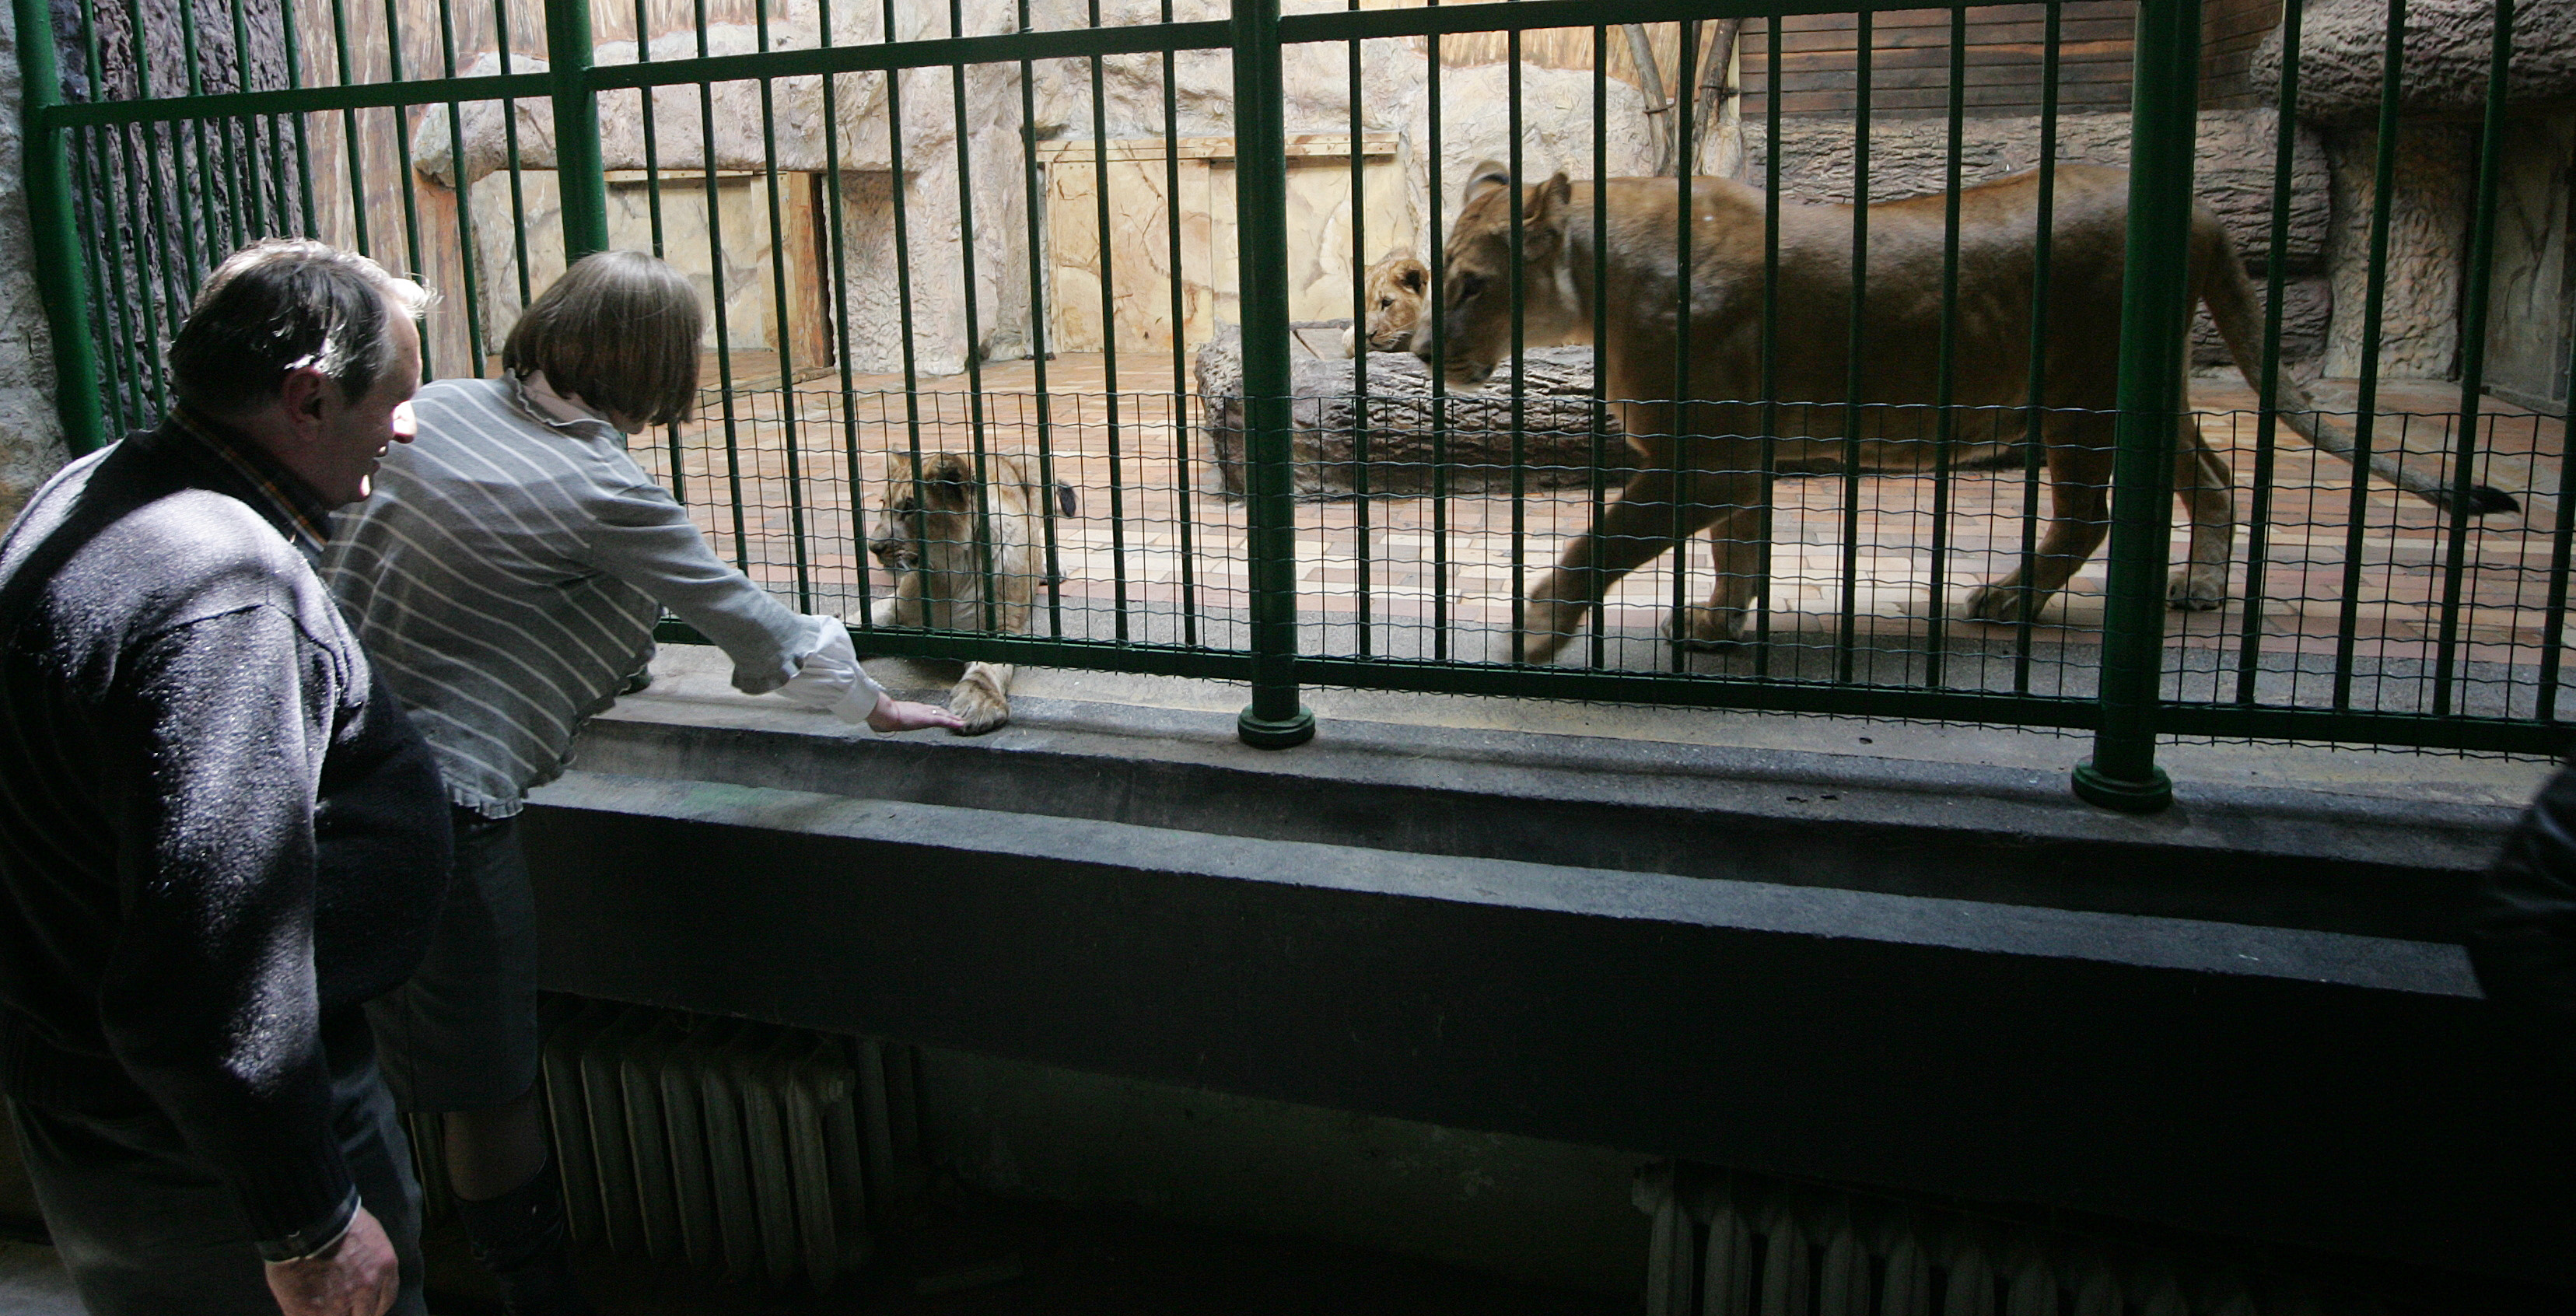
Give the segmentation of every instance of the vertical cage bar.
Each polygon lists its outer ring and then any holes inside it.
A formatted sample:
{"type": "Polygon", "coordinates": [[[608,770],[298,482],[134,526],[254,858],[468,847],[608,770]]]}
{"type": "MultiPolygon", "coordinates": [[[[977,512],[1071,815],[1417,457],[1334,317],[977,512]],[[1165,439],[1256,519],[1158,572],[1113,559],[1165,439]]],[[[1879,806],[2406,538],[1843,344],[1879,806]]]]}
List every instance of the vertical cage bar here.
{"type": "Polygon", "coordinates": [[[1846,336],[1847,366],[1843,414],[1841,548],[1835,680],[1846,685],[1855,679],[1856,665],[1863,410],[1863,389],[1866,376],[1868,253],[1870,209],[1870,164],[1874,22],[1872,12],[1864,10],[1857,15],[1851,259],[1851,285],[1846,336]]]}
{"type": "MultiPolygon", "coordinates": [[[[354,243],[360,254],[374,255],[369,218],[368,193],[363,165],[360,118],[356,108],[344,108],[341,113],[345,162],[348,168],[354,243]]],[[[341,86],[353,85],[356,81],[351,54],[346,0],[330,0],[337,79],[341,86]]]]}
{"type": "MultiPolygon", "coordinates": [[[[1352,212],[1353,396],[1352,400],[1356,654],[1364,659],[1372,655],[1371,502],[1369,483],[1369,376],[1371,344],[1366,281],[1368,271],[1364,173],[1365,157],[1362,113],[1363,44],[1355,39],[1348,44],[1348,97],[1350,108],[1350,179],[1352,212]]],[[[1348,0],[1348,10],[1358,12],[1361,0],[1348,0]]]]}
{"type": "MultiPolygon", "coordinates": [[[[1166,220],[1174,384],[1172,424],[1179,448],[1174,493],[1181,509],[1179,531],[1182,632],[1184,644],[1194,647],[1199,644],[1194,543],[1196,498],[1187,414],[1188,395],[1184,386],[1187,345],[1184,295],[1181,227],[1176,216],[1166,220]]],[[[1162,53],[1166,197],[1180,196],[1180,174],[1177,144],[1177,93],[1175,52],[1167,47],[1162,53]]],[[[1172,0],[1163,0],[1160,19],[1167,25],[1174,21],[1172,0]]],[[[1205,399],[1199,400],[1204,415],[1205,399]]]]}
{"type": "Polygon", "coordinates": [[[2359,385],[2354,426],[2348,508],[2332,688],[2332,706],[2338,713],[2351,707],[2368,503],[2369,463],[2377,428],[2377,401],[2383,314],[2406,28],[2406,0],[2389,0],[2382,55],[2383,75],[2377,128],[2359,385]]]}
{"type": "Polygon", "coordinates": [[[61,85],[50,13],[44,0],[13,0],[22,83],[25,189],[35,247],[33,265],[50,328],[56,369],[57,401],[67,447],[75,455],[95,450],[104,441],[97,359],[87,313],[89,297],[70,176],[65,130],[52,125],[47,111],[61,103],[61,85]]]}
{"type": "MultiPolygon", "coordinates": [[[[927,505],[922,469],[923,450],[912,290],[903,144],[902,70],[889,70],[886,75],[889,179],[898,315],[907,433],[915,506],[927,505]]],[[[891,43],[898,39],[896,0],[884,0],[882,11],[883,41],[891,43]]],[[[931,578],[926,561],[919,571],[925,625],[933,602],[928,585],[931,578]]],[[[899,589],[899,580],[889,587],[899,589]]]]}
{"type": "MultiPolygon", "coordinates": [[[[843,496],[854,550],[864,550],[867,540],[864,501],[865,484],[858,435],[857,401],[851,352],[841,146],[837,101],[842,75],[828,75],[821,80],[825,150],[825,203],[828,208],[829,277],[832,283],[832,318],[839,389],[845,469],[843,496]]],[[[872,611],[872,592],[864,553],[853,553],[853,574],[862,617],[872,611]]],[[[818,22],[826,44],[831,44],[834,22],[830,0],[818,0],[818,22]]],[[[639,54],[642,48],[643,25],[638,23],[639,54]]],[[[847,609],[834,609],[846,618],[847,609]]]]}
{"type": "Polygon", "coordinates": [[[2200,19],[2197,0],[2140,0],[2135,58],[2131,182],[2122,305],[2117,452],[2115,459],[2109,586],[2102,645],[2101,715],[2093,756],[2075,769],[2072,787],[2088,802],[2127,812],[2155,812],[2171,804],[2171,780],[2154,763],[2154,716],[2162,667],[2163,577],[2170,533],[2172,450],[2184,406],[2184,346],[2189,324],[2188,250],[2191,230],[2200,19]]]}
{"type": "Polygon", "coordinates": [[[2281,27],[2280,85],[2276,111],[2276,152],[2272,210],[2266,258],[2266,307],[2257,418],[2256,449],[2235,702],[2250,705],[2257,699],[2275,480],[2286,266],[2283,254],[2288,242],[2296,139],[2300,38],[2305,0],[2284,0],[2281,27]]]}
{"type": "MultiPolygon", "coordinates": [[[[1049,353],[1046,336],[1043,203],[1037,152],[1034,65],[1025,59],[1020,62],[1023,123],[1028,129],[1022,132],[1027,260],[1029,333],[1041,482],[1051,500],[1054,487],[1052,439],[1053,399],[1048,384],[1049,353]]],[[[1040,517],[1044,537],[1050,636],[1063,635],[1057,526],[1056,516],[1040,517]]],[[[1034,30],[1029,0],[1019,0],[1019,21],[1022,32],[1034,30]]],[[[1104,332],[1113,332],[1108,325],[1113,304],[1104,283],[1101,307],[1104,332]]],[[[1095,166],[1095,191],[1106,185],[1105,162],[1095,166]]],[[[1109,236],[1104,223],[1098,236],[1104,253],[1109,236]]]]}
{"type": "MultiPolygon", "coordinates": [[[[469,377],[483,378],[485,359],[478,252],[473,219],[461,103],[452,99],[445,102],[449,128],[450,162],[457,215],[460,277],[466,312],[466,329],[469,377]]],[[[438,9],[443,73],[450,82],[457,77],[456,33],[451,0],[439,0],[438,9]]],[[[387,0],[389,19],[398,0],[387,0]]]]}
{"type": "MultiPolygon", "coordinates": [[[[517,98],[505,98],[500,102],[511,213],[512,260],[519,296],[518,307],[522,314],[533,299],[521,153],[517,124],[517,98]]],[[[513,73],[514,42],[508,18],[510,0],[493,0],[495,39],[500,71],[505,76],[513,73]]],[[[457,143],[461,176],[463,143],[457,143]]]]}
{"type": "Polygon", "coordinates": [[[1300,702],[1292,668],[1298,644],[1295,587],[1294,501],[1290,485],[1289,318],[1285,231],[1286,171],[1278,0],[1233,0],[1233,64],[1238,160],[1237,223],[1243,333],[1247,509],[1253,672],[1251,701],[1238,718],[1238,735],[1253,747],[1286,748],[1306,742],[1315,733],[1314,717],[1300,702]]]}
{"type": "MultiPolygon", "coordinates": [[[[2013,693],[2029,694],[2039,598],[2031,582],[2037,570],[2038,527],[2045,448],[2053,424],[2047,411],[2053,254],[2054,194],[2062,40],[2062,4],[2052,0],[2047,6],[2043,44],[2041,138],[2039,155],[2027,409],[2024,426],[2018,585],[2015,606],[2013,693]]],[[[2089,425],[2083,433],[2088,442],[2096,431],[2089,425]]]]}
{"type": "MultiPolygon", "coordinates": [[[[290,114],[295,152],[303,233],[312,237],[320,237],[315,204],[307,115],[301,111],[290,114]]],[[[299,26],[293,0],[281,0],[281,18],[287,86],[299,90],[304,84],[299,26]]],[[[155,218],[157,228],[160,212],[156,205],[155,218]]]]}
{"type": "Polygon", "coordinates": [[[1443,173],[1442,39],[1436,32],[1426,38],[1427,136],[1429,147],[1425,160],[1429,208],[1430,323],[1432,354],[1430,376],[1431,438],[1430,503],[1432,542],[1431,600],[1432,656],[1436,661],[1448,659],[1447,443],[1449,432],[1446,348],[1446,278],[1443,173]]]}
{"type": "MultiPolygon", "coordinates": [[[[1696,537],[1694,411],[1691,404],[1693,249],[1696,205],[1691,138],[1697,23],[1678,23],[1676,83],[1666,132],[1674,145],[1676,208],[1675,358],[1669,439],[1672,453],[1670,539],[1671,604],[1669,667],[1676,673],[1688,670],[1688,581],[1691,541],[1696,537]]],[[[1713,570],[1723,571],[1722,549],[1713,570]]],[[[1866,47],[1866,26],[1861,44],[1866,47]]]]}
{"type": "Polygon", "coordinates": [[[2515,0],[2494,0],[2490,81],[2485,102],[2461,331],[2460,428],[2452,463],[2452,492],[2444,512],[2446,531],[2443,584],[2432,707],[2435,717],[2453,712],[2452,687],[2459,668],[2458,653],[2472,491],[2484,377],[2509,66],[2515,0]]]}
{"type": "MultiPolygon", "coordinates": [[[[970,431],[975,480],[979,490],[987,487],[987,413],[982,371],[982,345],[975,268],[974,195],[967,110],[967,66],[952,64],[953,124],[958,166],[960,249],[966,339],[964,361],[969,382],[970,431]]],[[[998,607],[995,596],[989,510],[983,497],[975,499],[974,538],[980,574],[984,582],[981,630],[997,630],[998,607]]],[[[963,37],[962,0],[951,0],[949,11],[951,38],[963,37]]]]}
{"type": "Polygon", "coordinates": [[[1951,465],[1956,426],[1955,398],[1960,249],[1961,197],[1967,31],[1967,12],[1964,6],[1951,10],[1945,184],[1943,267],[1934,424],[1933,487],[1929,550],[1925,686],[1942,685],[1947,633],[1945,584],[1948,566],[1951,465]]]}
{"type": "MultiPolygon", "coordinates": [[[[1589,526],[1600,526],[1606,507],[1607,420],[1614,399],[1609,397],[1606,349],[1607,300],[1607,200],[1609,185],[1607,162],[1607,25],[1595,24],[1592,44],[1593,84],[1591,284],[1590,293],[1593,400],[1590,411],[1589,469],[1587,483],[1589,526]]],[[[1606,663],[1606,618],[1608,610],[1600,552],[1594,553],[1587,567],[1586,597],[1595,602],[1588,612],[1589,666],[1600,670],[1606,663]]]]}
{"type": "MultiPolygon", "coordinates": [[[[597,95],[589,76],[595,58],[589,0],[545,0],[548,52],[553,87],[552,106],[555,129],[559,201],[567,265],[609,246],[607,208],[597,95]]],[[[640,23],[636,35],[640,61],[646,33],[640,23]]],[[[764,49],[768,30],[764,21],[760,30],[764,49]]]]}
{"type": "MultiPolygon", "coordinates": [[[[699,83],[701,120],[700,161],[707,214],[707,234],[721,413],[730,517],[734,535],[736,568],[749,573],[748,521],[744,504],[736,402],[733,384],[728,306],[722,238],[721,206],[716,149],[717,141],[711,83],[699,83]]],[[[709,58],[707,0],[693,0],[698,57],[709,58]]]]}
{"type": "Polygon", "coordinates": [[[1776,342],[1778,330],[1777,291],[1780,271],[1782,118],[1780,88],[1783,69],[1782,45],[1784,24],[1777,14],[1766,20],[1766,148],[1764,202],[1764,277],[1762,288],[1760,351],[1761,422],[1758,527],[1759,552],[1755,596],[1753,672],[1757,679],[1769,676],[1774,576],[1772,565],[1776,520],[1778,407],[1776,342]]]}
{"type": "MultiPolygon", "coordinates": [[[[2564,636],[2569,595],[2572,541],[2576,541],[2576,462],[2565,459],[2565,437],[2569,429],[2576,429],[2576,404],[2562,418],[2562,452],[2549,559],[2547,599],[2535,717],[2544,723],[2557,721],[2557,696],[2563,665],[2564,636]]],[[[2576,336],[2569,343],[2569,378],[2576,381],[2576,336]]]]}
{"type": "MultiPolygon", "coordinates": [[[[1089,63],[1095,165],[1094,182],[1102,321],[1102,359],[1112,552],[1114,635],[1122,643],[1130,638],[1129,566],[1127,550],[1121,419],[1114,303],[1114,244],[1111,239],[1110,183],[1103,62],[1096,54],[1089,63]]],[[[1089,23],[1095,29],[1101,25],[1100,0],[1090,0],[1089,23]]],[[[1051,545],[1054,518],[1046,518],[1051,545]]],[[[1053,574],[1052,550],[1049,570],[1053,574]]]]}
{"type": "Polygon", "coordinates": [[[1509,249],[1511,266],[1509,286],[1510,352],[1513,374],[1509,402],[1510,430],[1510,484],[1508,560],[1511,598],[1509,656],[1513,663],[1525,662],[1525,441],[1526,385],[1525,296],[1525,236],[1521,75],[1522,33],[1515,28],[1506,35],[1508,164],[1510,199],[1509,249]]]}
{"type": "MultiPolygon", "coordinates": [[[[811,614],[814,610],[797,398],[792,305],[787,270],[789,251],[785,238],[784,207],[778,176],[775,80],[764,76],[758,80],[761,111],[763,177],[768,207],[775,341],[773,345],[778,373],[779,417],[789,515],[790,555],[799,613],[811,614]]],[[[757,50],[765,54],[770,48],[769,0],[755,0],[755,37],[757,50]]],[[[604,244],[604,197],[602,220],[604,244]]]]}

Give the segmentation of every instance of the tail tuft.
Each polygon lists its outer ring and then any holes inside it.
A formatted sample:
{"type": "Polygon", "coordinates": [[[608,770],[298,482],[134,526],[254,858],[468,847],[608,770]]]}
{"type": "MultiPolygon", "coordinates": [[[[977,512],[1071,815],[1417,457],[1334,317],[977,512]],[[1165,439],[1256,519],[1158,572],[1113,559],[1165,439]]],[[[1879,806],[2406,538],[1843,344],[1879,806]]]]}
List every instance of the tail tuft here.
{"type": "Polygon", "coordinates": [[[2490,486],[2478,485],[2471,488],[2464,515],[2473,517],[2493,514],[2516,513],[2521,510],[2519,502],[2511,495],[2490,486]]]}

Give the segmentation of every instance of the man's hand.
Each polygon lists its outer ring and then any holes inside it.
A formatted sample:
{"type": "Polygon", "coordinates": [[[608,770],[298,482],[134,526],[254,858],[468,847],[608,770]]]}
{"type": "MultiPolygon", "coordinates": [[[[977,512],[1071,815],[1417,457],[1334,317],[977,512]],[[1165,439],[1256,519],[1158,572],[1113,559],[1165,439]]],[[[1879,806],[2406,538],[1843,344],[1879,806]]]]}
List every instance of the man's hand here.
{"type": "Polygon", "coordinates": [[[881,695],[865,720],[872,730],[882,734],[932,728],[959,730],[965,725],[961,718],[943,708],[925,704],[895,700],[889,695],[881,695]]]}
{"type": "Polygon", "coordinates": [[[343,1236],[326,1251],[293,1261],[266,1264],[266,1279],[285,1316],[383,1316],[398,1296],[399,1262],[381,1226],[370,1213],[360,1206],[343,1236]]]}

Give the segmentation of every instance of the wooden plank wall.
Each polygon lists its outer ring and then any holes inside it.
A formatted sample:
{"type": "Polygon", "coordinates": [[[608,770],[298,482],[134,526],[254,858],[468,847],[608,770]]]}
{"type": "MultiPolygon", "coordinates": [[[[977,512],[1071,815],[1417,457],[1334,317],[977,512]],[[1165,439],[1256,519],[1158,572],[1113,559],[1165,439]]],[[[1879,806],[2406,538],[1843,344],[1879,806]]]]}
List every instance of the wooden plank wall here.
{"type": "MultiPolygon", "coordinates": [[[[2040,110],[2046,6],[2033,3],[1969,7],[1966,112],[1976,115],[2033,114],[2040,110]]],[[[2061,10],[2059,105],[2066,112],[2117,110],[2129,105],[2135,0],[2064,0],[2061,10]]],[[[1874,114],[1923,115],[1944,113],[1947,106],[1950,10],[1930,9],[1879,13],[1874,19],[1871,108],[1874,114]]],[[[1782,21],[1781,112],[1794,115],[1849,115],[1857,105],[1857,18],[1852,15],[1811,15],[1782,21]]],[[[2281,0],[2205,0],[2203,106],[2228,109],[2260,102],[2245,84],[2245,66],[2255,46],[2278,22],[2281,0]]],[[[1745,26],[1742,67],[1746,118],[1749,123],[1769,110],[1768,29],[1762,20],[1751,20],[1745,26]]]]}

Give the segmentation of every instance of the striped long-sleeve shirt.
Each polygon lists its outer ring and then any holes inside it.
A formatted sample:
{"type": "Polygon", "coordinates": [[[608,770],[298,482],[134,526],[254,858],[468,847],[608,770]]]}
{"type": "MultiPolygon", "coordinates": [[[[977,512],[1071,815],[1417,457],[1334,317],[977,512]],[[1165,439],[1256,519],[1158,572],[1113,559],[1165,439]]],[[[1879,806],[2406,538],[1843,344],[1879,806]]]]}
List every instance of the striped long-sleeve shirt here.
{"type": "Polygon", "coordinates": [[[620,433],[597,419],[553,420],[536,411],[521,383],[503,378],[432,382],[416,395],[418,437],[386,454],[370,498],[337,516],[322,572],[374,662],[437,754],[453,801],[497,819],[519,812],[525,790],[561,775],[579,724],[606,706],[652,655],[651,630],[666,605],[735,660],[735,687],[753,695],[780,688],[821,641],[816,622],[792,612],[713,554],[681,505],[631,461],[620,433]]]}

